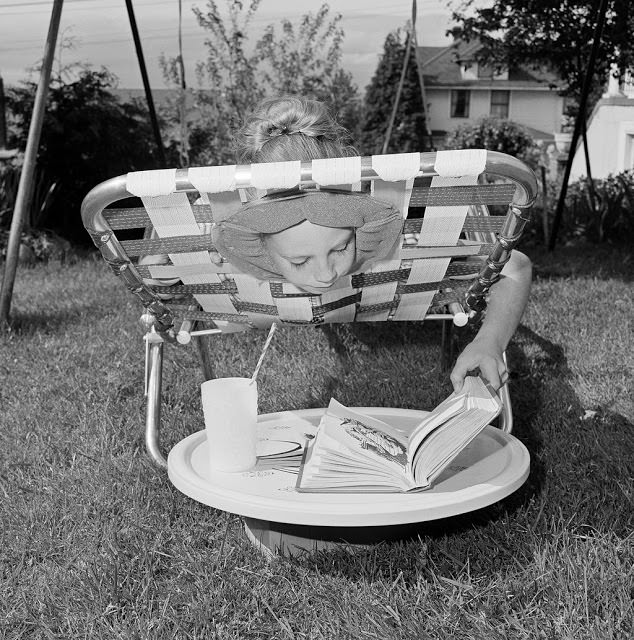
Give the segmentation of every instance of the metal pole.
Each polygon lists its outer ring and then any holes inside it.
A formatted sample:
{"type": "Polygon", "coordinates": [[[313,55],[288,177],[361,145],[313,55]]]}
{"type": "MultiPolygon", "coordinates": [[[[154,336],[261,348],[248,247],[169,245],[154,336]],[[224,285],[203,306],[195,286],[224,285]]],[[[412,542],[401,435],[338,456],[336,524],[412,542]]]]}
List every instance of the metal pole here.
{"type": "Polygon", "coordinates": [[[571,169],[582,127],[585,121],[585,115],[588,95],[590,90],[594,68],[599,48],[607,11],[608,0],[600,0],[594,34],[593,43],[587,67],[581,94],[578,113],[576,119],[570,150],[567,160],[561,188],[550,236],[549,250],[553,251],[555,246],[564,206],[571,169]]]}
{"type": "Polygon", "coordinates": [[[143,83],[152,127],[160,163],[162,167],[166,167],[166,161],[164,149],[161,138],[160,130],[153,100],[144,58],[140,39],[133,8],[131,0],[125,0],[134,42],[143,83]]]}
{"type": "Polygon", "coordinates": [[[24,157],[13,214],[7,248],[5,267],[0,294],[0,330],[8,326],[10,308],[18,261],[20,240],[25,217],[28,211],[32,195],[34,174],[50,79],[61,15],[63,0],[54,0],[40,76],[35,98],[24,157]]]}

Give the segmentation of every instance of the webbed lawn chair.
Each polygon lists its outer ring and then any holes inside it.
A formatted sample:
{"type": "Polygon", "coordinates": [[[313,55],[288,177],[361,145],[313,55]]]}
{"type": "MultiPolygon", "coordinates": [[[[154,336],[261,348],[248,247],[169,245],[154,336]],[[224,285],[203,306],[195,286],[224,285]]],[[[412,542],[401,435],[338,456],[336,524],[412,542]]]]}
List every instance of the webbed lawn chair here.
{"type": "MultiPolygon", "coordinates": [[[[476,320],[485,309],[487,293],[519,240],[538,189],[533,172],[521,162],[505,154],[479,150],[384,155],[323,160],[135,172],[106,181],[91,190],[81,207],[84,224],[109,266],[146,308],[141,320],[146,328],[146,445],[151,458],[162,467],[169,466],[159,447],[163,341],[186,343],[210,334],[269,327],[272,322],[312,325],[343,322],[444,320],[460,325],[476,320]],[[389,254],[349,277],[343,285],[319,296],[303,292],[280,278],[262,281],[228,260],[226,246],[221,264],[216,260],[213,230],[244,205],[247,188],[259,196],[290,190],[332,190],[366,191],[375,199],[392,205],[402,216],[397,240],[389,254]],[[132,196],[140,197],[143,207],[109,208],[113,203],[132,196]],[[488,215],[488,205],[505,205],[506,215],[488,215]],[[136,229],[138,239],[118,239],[121,230],[128,236],[136,229]],[[157,285],[156,279],[174,279],[171,286],[157,285]],[[151,257],[168,255],[168,260],[151,257]]],[[[512,431],[512,413],[507,385],[499,392],[505,406],[499,424],[503,433],[512,431]]],[[[206,379],[214,374],[205,348],[201,352],[206,379]]],[[[224,501],[209,504],[232,510],[224,501]]],[[[205,502],[195,491],[188,494],[205,502]]]]}

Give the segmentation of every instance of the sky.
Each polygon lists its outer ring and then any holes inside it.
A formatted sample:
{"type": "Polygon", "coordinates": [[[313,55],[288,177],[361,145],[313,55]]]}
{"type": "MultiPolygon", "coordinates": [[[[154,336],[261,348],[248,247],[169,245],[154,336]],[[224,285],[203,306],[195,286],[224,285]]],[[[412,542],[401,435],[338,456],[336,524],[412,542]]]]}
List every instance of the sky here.
{"type": "MultiPolygon", "coordinates": [[[[141,88],[142,84],[124,0],[64,0],[58,41],[72,42],[73,49],[64,48],[61,60],[64,65],[77,61],[88,64],[95,69],[105,66],[119,78],[119,88],[141,88]]],[[[387,33],[404,25],[411,16],[411,0],[330,0],[331,13],[341,13],[344,36],[342,66],[351,73],[360,89],[365,87],[373,74],[387,33]]],[[[0,73],[6,85],[14,85],[29,77],[28,69],[42,59],[53,0],[0,0],[0,73]]],[[[165,88],[158,61],[161,54],[172,57],[178,54],[178,0],[132,0],[151,86],[155,88],[165,88]]],[[[417,34],[419,45],[442,46],[450,44],[445,32],[449,25],[449,0],[417,0],[418,11],[417,34]]],[[[191,9],[195,6],[204,9],[207,0],[183,0],[183,55],[188,83],[195,86],[194,68],[197,62],[205,59],[204,41],[207,34],[198,24],[191,9]]],[[[315,12],[323,3],[319,0],[262,0],[249,32],[257,39],[258,30],[287,16],[292,21],[309,12],[315,12]]],[[[227,0],[217,0],[218,7],[224,7],[227,0]]]]}

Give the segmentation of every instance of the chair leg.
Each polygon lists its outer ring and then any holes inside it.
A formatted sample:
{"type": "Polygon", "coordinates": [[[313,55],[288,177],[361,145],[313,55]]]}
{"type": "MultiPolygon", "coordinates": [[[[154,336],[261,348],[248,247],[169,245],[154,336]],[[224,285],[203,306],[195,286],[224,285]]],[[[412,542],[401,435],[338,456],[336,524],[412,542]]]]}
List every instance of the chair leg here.
{"type": "Polygon", "coordinates": [[[444,371],[450,367],[453,361],[454,349],[454,336],[453,329],[454,325],[451,320],[442,320],[441,347],[441,369],[444,371]]]}
{"type": "Polygon", "coordinates": [[[507,382],[499,389],[498,394],[502,403],[502,409],[498,419],[499,421],[499,428],[506,433],[511,433],[513,425],[513,421],[511,401],[508,384],[507,382]]]}
{"type": "Polygon", "coordinates": [[[216,378],[215,373],[211,359],[210,351],[211,343],[211,337],[207,335],[201,335],[199,336],[194,336],[194,341],[198,352],[205,381],[216,378]]]}
{"type": "Polygon", "coordinates": [[[163,340],[149,342],[146,412],[146,420],[145,441],[147,451],[154,463],[162,469],[167,469],[167,460],[161,451],[159,442],[160,432],[161,406],[162,370],[163,358],[163,340]]]}
{"type": "MultiPolygon", "coordinates": [[[[512,407],[508,381],[499,389],[498,394],[502,403],[502,410],[499,417],[499,428],[504,432],[511,433],[513,425],[512,407]]],[[[506,352],[504,352],[503,357],[505,365],[508,367],[506,352]]]]}

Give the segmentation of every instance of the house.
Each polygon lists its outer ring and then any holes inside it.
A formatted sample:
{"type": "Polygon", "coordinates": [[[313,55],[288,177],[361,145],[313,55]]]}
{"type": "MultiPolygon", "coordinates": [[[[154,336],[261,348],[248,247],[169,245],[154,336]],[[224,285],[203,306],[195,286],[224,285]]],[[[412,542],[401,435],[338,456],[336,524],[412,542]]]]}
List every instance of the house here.
{"type": "Polygon", "coordinates": [[[466,43],[459,41],[448,47],[419,47],[417,53],[424,80],[429,121],[429,127],[436,142],[440,142],[446,133],[463,124],[472,123],[485,116],[496,116],[512,120],[525,126],[537,140],[543,141],[547,144],[553,142],[555,133],[560,131],[562,117],[565,107],[565,99],[559,95],[560,84],[555,74],[521,67],[499,70],[478,63],[474,57],[481,45],[477,42],[466,43]]]}
{"type": "MultiPolygon", "coordinates": [[[[596,104],[588,120],[586,134],[591,165],[592,178],[606,178],[608,175],[634,169],[634,75],[628,74],[618,80],[613,70],[610,75],[606,91],[596,104]]],[[[588,174],[583,146],[578,144],[571,168],[570,180],[574,181],[588,174]]]]}

